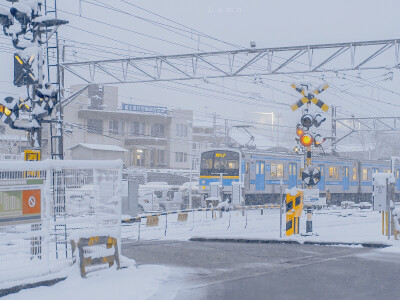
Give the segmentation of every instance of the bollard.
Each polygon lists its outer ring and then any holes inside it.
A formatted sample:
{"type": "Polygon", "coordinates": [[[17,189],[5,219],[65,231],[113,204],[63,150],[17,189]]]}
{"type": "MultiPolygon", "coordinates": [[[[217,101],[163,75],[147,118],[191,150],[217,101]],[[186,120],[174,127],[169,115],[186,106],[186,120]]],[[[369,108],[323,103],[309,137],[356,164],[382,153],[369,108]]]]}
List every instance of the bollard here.
{"type": "Polygon", "coordinates": [[[228,225],[227,229],[231,228],[230,227],[231,221],[231,210],[230,209],[228,210],[229,216],[228,225]]]}
{"type": "Polygon", "coordinates": [[[247,222],[248,224],[247,220],[248,222],[247,217],[247,207],[245,210],[245,215],[246,219],[245,228],[247,228],[247,222]]]}
{"type": "Polygon", "coordinates": [[[138,237],[137,241],[141,240],[140,239],[140,232],[141,222],[141,218],[139,218],[138,225],[138,237]]]}
{"type": "Polygon", "coordinates": [[[263,209],[261,209],[261,215],[263,215],[263,209]]]}
{"type": "Polygon", "coordinates": [[[219,212],[219,218],[222,218],[223,217],[223,213],[221,209],[219,212]]]}
{"type": "Polygon", "coordinates": [[[245,216],[245,211],[246,210],[242,209],[242,216],[245,216]]]}
{"type": "Polygon", "coordinates": [[[307,206],[307,214],[306,229],[306,233],[312,233],[312,211],[311,206],[307,206]]]}
{"type": "Polygon", "coordinates": [[[165,217],[165,231],[164,235],[166,236],[167,230],[167,215],[168,215],[166,212],[165,217]]]}

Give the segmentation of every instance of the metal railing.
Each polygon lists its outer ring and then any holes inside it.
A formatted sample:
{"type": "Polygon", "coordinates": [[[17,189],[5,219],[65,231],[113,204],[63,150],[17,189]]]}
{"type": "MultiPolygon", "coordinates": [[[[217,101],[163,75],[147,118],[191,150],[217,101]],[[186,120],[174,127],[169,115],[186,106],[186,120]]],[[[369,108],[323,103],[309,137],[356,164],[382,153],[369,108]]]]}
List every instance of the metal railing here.
{"type": "Polygon", "coordinates": [[[122,161],[73,161],[48,160],[37,162],[2,162],[0,170],[0,289],[9,285],[11,281],[19,281],[29,278],[36,278],[57,272],[72,264],[72,255],[70,239],[84,238],[95,235],[109,235],[115,237],[120,244],[121,228],[121,199],[122,161]]]}

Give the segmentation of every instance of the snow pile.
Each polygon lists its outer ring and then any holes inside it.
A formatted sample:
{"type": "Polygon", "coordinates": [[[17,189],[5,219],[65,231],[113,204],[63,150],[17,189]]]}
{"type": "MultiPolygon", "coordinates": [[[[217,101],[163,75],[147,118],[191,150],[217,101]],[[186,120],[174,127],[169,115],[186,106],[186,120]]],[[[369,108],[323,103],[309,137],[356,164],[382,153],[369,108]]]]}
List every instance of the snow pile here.
{"type": "Polygon", "coordinates": [[[155,296],[164,284],[170,286],[162,288],[170,293],[170,295],[165,295],[164,299],[173,299],[177,292],[167,283],[168,278],[173,273],[171,268],[163,266],[147,265],[136,267],[134,261],[123,257],[122,264],[126,267],[117,271],[115,267],[99,271],[88,273],[85,279],[81,278],[78,263],[71,269],[67,279],[49,287],[40,287],[32,289],[23,290],[16,294],[12,294],[4,297],[5,300],[32,299],[51,300],[55,299],[60,300],[83,299],[98,299],[96,300],[109,299],[127,300],[136,299],[148,299],[155,296]]]}
{"type": "Polygon", "coordinates": [[[303,189],[299,189],[295,187],[294,187],[290,189],[286,189],[285,192],[286,194],[290,194],[292,196],[296,196],[300,190],[301,192],[302,190],[303,189]]]}
{"type": "Polygon", "coordinates": [[[387,179],[389,183],[395,183],[395,177],[394,179],[393,173],[374,173],[372,175],[374,182],[375,185],[382,185],[382,186],[386,185],[386,179],[387,179]]]}

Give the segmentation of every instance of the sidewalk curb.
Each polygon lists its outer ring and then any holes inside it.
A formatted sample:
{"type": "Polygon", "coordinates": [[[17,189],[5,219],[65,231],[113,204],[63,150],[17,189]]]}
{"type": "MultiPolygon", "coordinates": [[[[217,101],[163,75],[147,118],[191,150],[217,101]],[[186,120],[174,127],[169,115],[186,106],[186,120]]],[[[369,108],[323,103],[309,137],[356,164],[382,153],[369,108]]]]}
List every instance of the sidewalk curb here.
{"type": "Polygon", "coordinates": [[[57,283],[66,279],[66,277],[62,278],[59,278],[41,281],[40,282],[25,284],[18,285],[13,287],[2,289],[0,289],[0,297],[2,297],[11,294],[17,293],[21,291],[21,290],[34,288],[44,286],[51,286],[57,283]]]}
{"type": "Polygon", "coordinates": [[[354,246],[359,245],[363,247],[370,248],[385,248],[391,246],[390,244],[369,242],[361,243],[339,242],[310,241],[304,241],[304,242],[296,240],[272,239],[255,239],[233,238],[211,238],[197,237],[193,237],[189,239],[189,241],[202,242],[215,242],[238,243],[248,243],[271,244],[287,244],[312,245],[335,246],[339,246],[343,245],[348,246],[354,246]]]}

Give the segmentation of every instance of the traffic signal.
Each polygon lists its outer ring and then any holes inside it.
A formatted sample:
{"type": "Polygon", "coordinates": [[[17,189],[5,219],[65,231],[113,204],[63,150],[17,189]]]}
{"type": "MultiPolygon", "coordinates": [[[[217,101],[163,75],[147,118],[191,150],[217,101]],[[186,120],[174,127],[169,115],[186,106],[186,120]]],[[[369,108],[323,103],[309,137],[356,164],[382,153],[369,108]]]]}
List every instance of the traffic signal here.
{"type": "Polygon", "coordinates": [[[309,166],[305,168],[301,174],[303,182],[306,183],[307,186],[313,186],[317,184],[320,181],[321,177],[321,173],[319,169],[313,167],[313,166],[309,166]]]}
{"type": "Polygon", "coordinates": [[[320,134],[316,134],[314,138],[314,142],[315,146],[319,146],[325,141],[325,137],[324,139],[320,134]]]}
{"type": "Polygon", "coordinates": [[[5,124],[11,124],[15,122],[19,115],[19,113],[18,100],[17,100],[12,97],[7,97],[2,101],[0,101],[0,114],[1,118],[5,124]]]}
{"type": "Polygon", "coordinates": [[[319,114],[318,114],[316,115],[315,115],[314,119],[313,124],[315,127],[319,127],[323,121],[324,122],[327,119],[323,117],[319,114]]]}
{"type": "Polygon", "coordinates": [[[311,146],[312,145],[314,140],[311,134],[307,133],[303,135],[300,138],[300,142],[302,146],[307,147],[311,146]]]}
{"type": "Polygon", "coordinates": [[[314,119],[312,115],[308,114],[304,114],[301,118],[301,124],[303,127],[308,129],[309,128],[313,125],[314,121],[314,119]]]}

